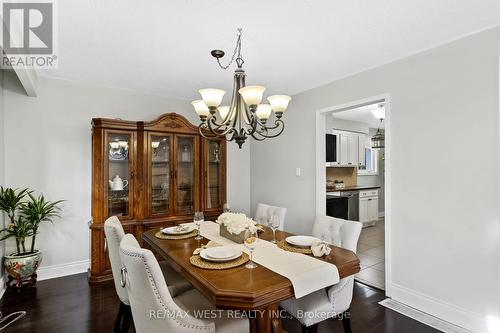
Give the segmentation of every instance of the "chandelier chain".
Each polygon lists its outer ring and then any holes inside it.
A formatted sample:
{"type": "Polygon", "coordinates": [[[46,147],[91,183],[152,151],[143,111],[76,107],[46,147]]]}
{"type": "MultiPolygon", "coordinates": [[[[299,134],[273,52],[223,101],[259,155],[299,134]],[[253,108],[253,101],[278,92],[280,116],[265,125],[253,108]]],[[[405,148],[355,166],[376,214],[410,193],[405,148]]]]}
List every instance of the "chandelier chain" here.
{"type": "Polygon", "coordinates": [[[243,61],[241,53],[241,43],[242,29],[238,27],[237,41],[231,58],[228,64],[225,66],[221,64],[220,58],[217,58],[217,62],[220,67],[221,68],[225,70],[228,69],[235,60],[236,59],[239,68],[240,68],[244,61],[243,61]]]}

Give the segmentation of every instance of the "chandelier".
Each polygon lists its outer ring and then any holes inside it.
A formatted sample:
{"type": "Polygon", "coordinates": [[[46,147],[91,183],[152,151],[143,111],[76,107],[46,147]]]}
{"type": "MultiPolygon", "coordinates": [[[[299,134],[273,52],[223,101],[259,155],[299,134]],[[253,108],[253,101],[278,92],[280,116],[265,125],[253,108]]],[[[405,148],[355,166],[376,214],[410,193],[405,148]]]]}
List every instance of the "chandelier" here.
{"type": "Polygon", "coordinates": [[[284,124],[282,117],[288,106],[291,97],[286,95],[275,95],[267,97],[268,104],[262,102],[265,87],[259,85],[245,86],[245,72],[242,68],[244,61],[241,54],[241,43],[242,29],[238,29],[236,46],[230,61],[226,66],[221,64],[221,58],[226,54],[221,50],[212,50],[211,55],[216,58],[219,66],[225,70],[235,61],[237,66],[234,75],[233,91],[230,104],[221,106],[222,100],[226,92],[224,90],[211,88],[198,90],[202,99],[191,102],[201,121],[199,132],[204,138],[224,138],[228,141],[235,141],[240,149],[249,136],[259,141],[279,136],[284,131],[284,124]],[[273,121],[269,121],[273,112],[274,114],[273,121]]]}

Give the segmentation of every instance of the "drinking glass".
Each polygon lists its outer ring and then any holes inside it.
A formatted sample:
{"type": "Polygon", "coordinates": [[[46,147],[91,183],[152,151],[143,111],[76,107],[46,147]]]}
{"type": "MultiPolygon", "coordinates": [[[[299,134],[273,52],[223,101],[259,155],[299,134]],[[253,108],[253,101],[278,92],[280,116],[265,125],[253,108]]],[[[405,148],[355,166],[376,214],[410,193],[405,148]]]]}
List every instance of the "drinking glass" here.
{"type": "Polygon", "coordinates": [[[203,212],[195,212],[194,217],[194,222],[197,227],[198,231],[198,235],[194,238],[197,240],[199,240],[203,239],[203,238],[200,233],[200,230],[201,224],[204,220],[204,216],[203,212]]]}
{"type": "Polygon", "coordinates": [[[276,230],[279,228],[280,224],[280,220],[278,215],[272,215],[269,220],[268,226],[272,229],[273,233],[273,240],[270,242],[276,244],[277,243],[275,235],[276,230]]]}
{"type": "Polygon", "coordinates": [[[223,212],[225,213],[230,212],[230,209],[228,204],[226,203],[224,203],[223,208],[223,212]]]}
{"type": "Polygon", "coordinates": [[[257,231],[248,231],[248,235],[244,242],[245,247],[249,249],[250,253],[250,259],[245,266],[246,268],[251,269],[258,267],[258,265],[253,262],[253,252],[255,248],[257,241],[258,238],[257,231]]]}

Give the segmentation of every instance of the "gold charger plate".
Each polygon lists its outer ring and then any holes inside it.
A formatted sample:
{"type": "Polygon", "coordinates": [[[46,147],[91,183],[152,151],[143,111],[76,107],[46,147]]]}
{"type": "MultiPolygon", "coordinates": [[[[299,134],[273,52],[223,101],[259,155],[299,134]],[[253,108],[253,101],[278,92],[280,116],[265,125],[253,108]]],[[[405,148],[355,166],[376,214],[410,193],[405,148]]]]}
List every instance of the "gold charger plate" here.
{"type": "Polygon", "coordinates": [[[172,240],[185,239],[197,236],[198,235],[198,231],[196,230],[194,230],[186,234],[178,235],[171,235],[163,233],[160,231],[155,234],[155,238],[156,237],[160,239],[172,240]]]}
{"type": "Polygon", "coordinates": [[[214,262],[208,261],[202,258],[198,255],[194,255],[190,257],[190,263],[195,266],[201,268],[205,269],[220,270],[234,268],[242,265],[249,261],[249,255],[243,252],[241,256],[234,260],[226,262],[214,262]]]}
{"type": "Polygon", "coordinates": [[[291,245],[284,240],[281,240],[277,242],[277,246],[282,249],[287,251],[292,252],[306,254],[312,254],[312,250],[309,248],[298,247],[291,245]]]}

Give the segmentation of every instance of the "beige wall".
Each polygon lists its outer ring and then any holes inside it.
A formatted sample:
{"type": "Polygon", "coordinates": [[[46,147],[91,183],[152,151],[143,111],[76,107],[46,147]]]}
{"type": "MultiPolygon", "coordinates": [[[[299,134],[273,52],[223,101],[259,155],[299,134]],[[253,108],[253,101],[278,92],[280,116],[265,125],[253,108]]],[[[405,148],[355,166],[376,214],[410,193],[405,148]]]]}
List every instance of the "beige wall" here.
{"type": "Polygon", "coordinates": [[[318,110],[384,94],[390,94],[390,165],[386,164],[387,173],[391,175],[391,182],[386,191],[390,193],[392,230],[389,236],[392,251],[390,288],[394,298],[431,314],[475,331],[488,331],[487,323],[500,319],[500,281],[499,256],[500,252],[499,129],[499,51],[500,29],[496,28],[439,47],[299,94],[295,95],[284,118],[286,131],[276,139],[254,144],[252,152],[252,207],[259,202],[267,202],[288,208],[285,229],[301,233],[310,233],[315,213],[315,114],[318,110]],[[265,161],[269,167],[259,169],[259,161],[265,161]],[[300,177],[295,176],[296,167],[303,169],[300,177]]]}
{"type": "MultiPolygon", "coordinates": [[[[91,217],[91,118],[96,117],[118,118],[134,120],[152,120],[167,112],[176,112],[186,116],[192,123],[198,123],[198,119],[189,102],[182,100],[124,90],[80,84],[62,80],[40,77],[38,84],[38,97],[34,98],[25,95],[11,74],[6,75],[6,90],[4,95],[6,179],[9,186],[20,187],[28,187],[42,192],[50,199],[64,199],[62,219],[52,224],[44,225],[37,240],[37,246],[45,253],[40,273],[41,278],[74,273],[87,270],[89,255],[89,234],[87,224],[91,217]]],[[[228,145],[228,200],[233,209],[249,212],[250,192],[249,149],[248,144],[241,152],[233,142],[228,145]]]]}

